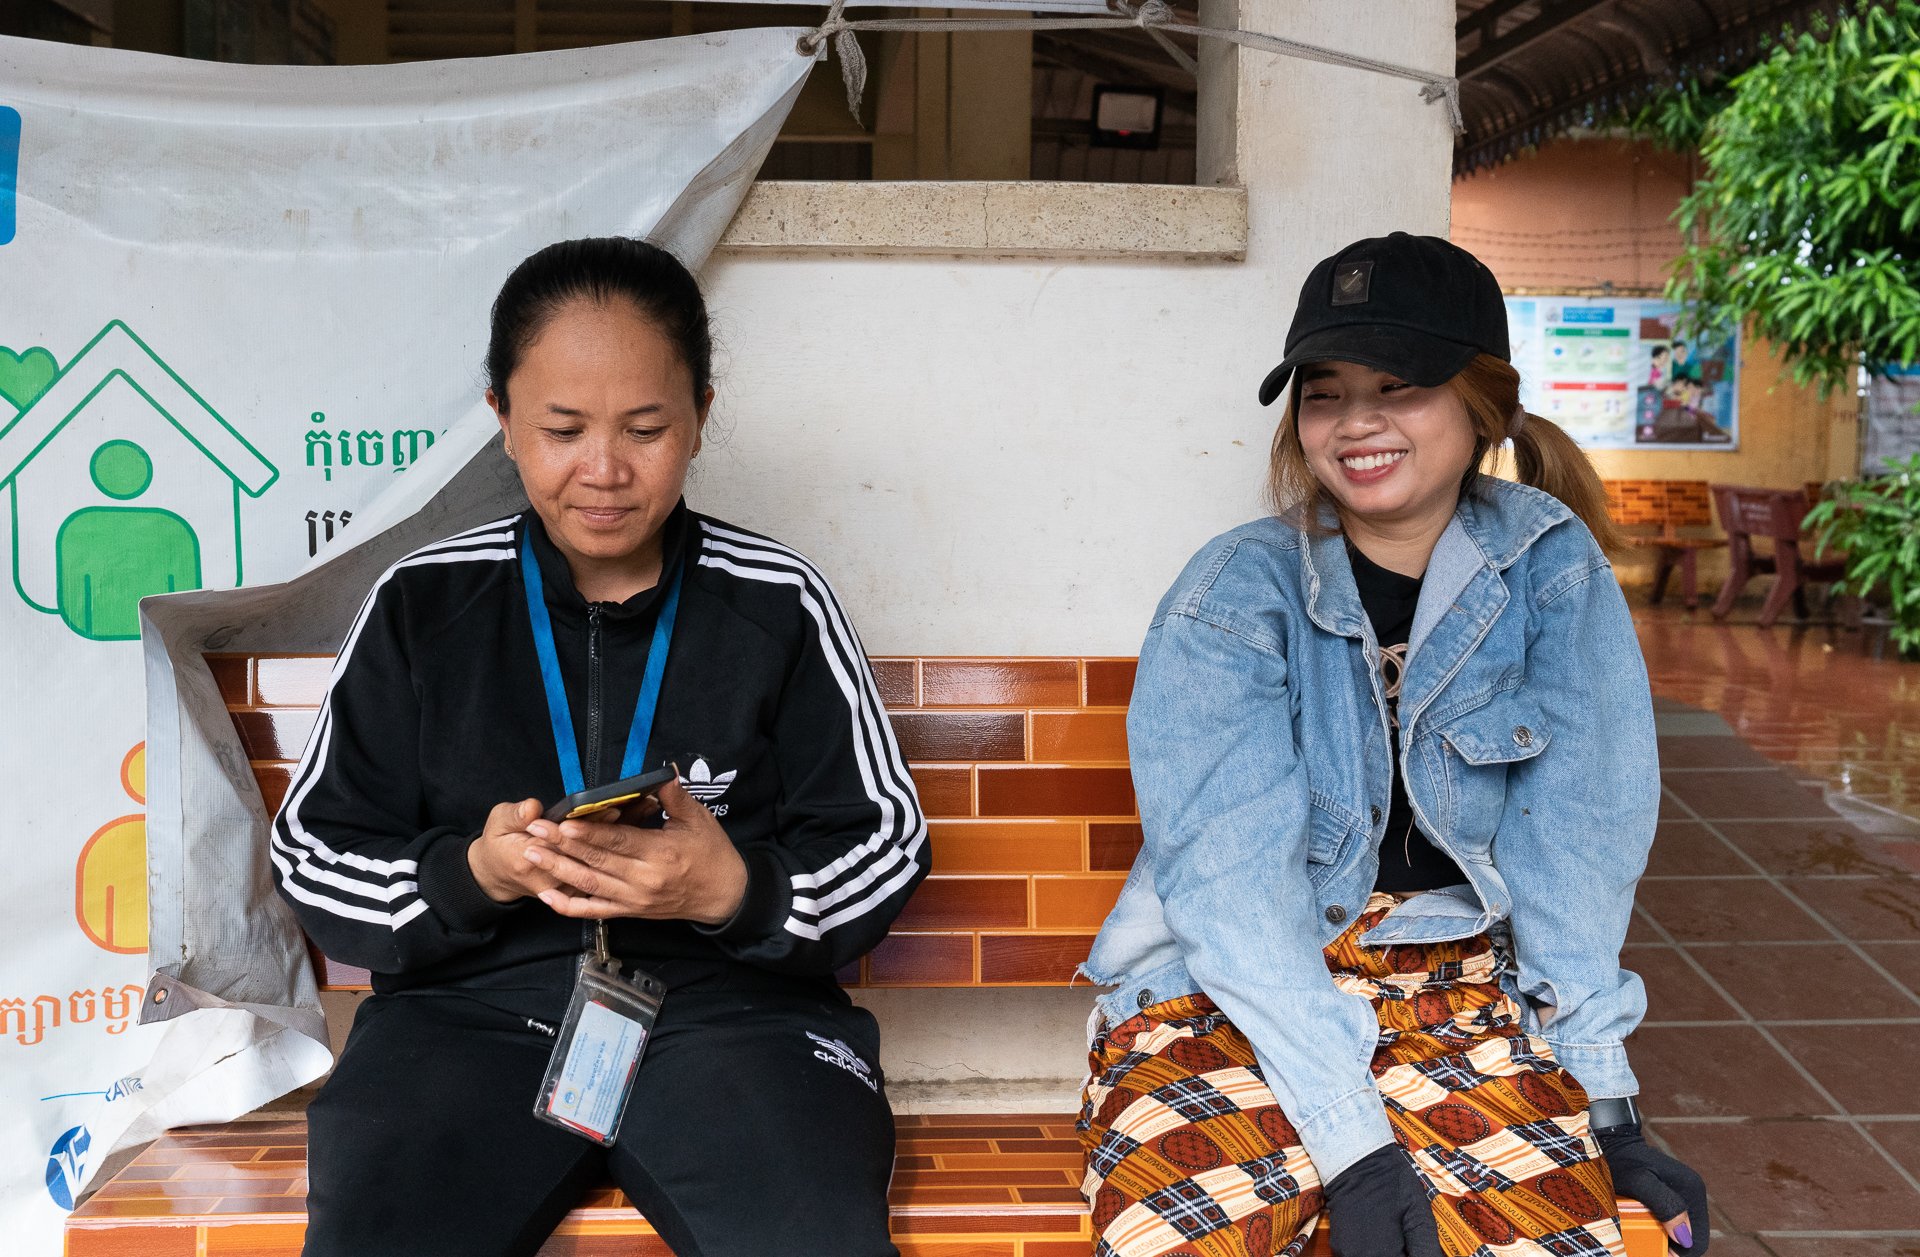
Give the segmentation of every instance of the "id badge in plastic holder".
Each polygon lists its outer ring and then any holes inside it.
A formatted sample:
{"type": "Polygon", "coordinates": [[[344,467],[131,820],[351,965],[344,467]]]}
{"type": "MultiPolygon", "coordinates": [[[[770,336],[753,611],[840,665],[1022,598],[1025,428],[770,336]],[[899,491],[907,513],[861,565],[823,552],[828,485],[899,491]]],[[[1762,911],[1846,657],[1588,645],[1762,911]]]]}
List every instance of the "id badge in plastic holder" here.
{"type": "Polygon", "coordinates": [[[637,973],[632,981],[621,976],[616,961],[599,961],[584,955],[571,999],[533,1108],[536,1117],[608,1146],[613,1144],[634,1082],[635,1074],[664,997],[664,985],[646,973],[637,973]]]}

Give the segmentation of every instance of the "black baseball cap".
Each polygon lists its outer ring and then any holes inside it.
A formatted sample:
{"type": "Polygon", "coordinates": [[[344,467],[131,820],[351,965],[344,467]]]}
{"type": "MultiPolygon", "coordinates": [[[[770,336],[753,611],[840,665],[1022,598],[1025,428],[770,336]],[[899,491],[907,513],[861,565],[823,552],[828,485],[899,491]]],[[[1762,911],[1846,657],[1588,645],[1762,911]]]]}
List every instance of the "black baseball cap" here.
{"type": "Polygon", "coordinates": [[[1469,252],[1440,238],[1396,232],[1385,237],[1359,240],[1317,264],[1304,284],[1285,343],[1285,359],[1267,375],[1259,390],[1260,403],[1270,405],[1285,389],[1294,370],[1303,364],[1326,360],[1349,361],[1391,373],[1416,386],[1431,387],[1445,383],[1482,352],[1510,361],[1507,315],[1500,287],[1489,269],[1469,252]]]}

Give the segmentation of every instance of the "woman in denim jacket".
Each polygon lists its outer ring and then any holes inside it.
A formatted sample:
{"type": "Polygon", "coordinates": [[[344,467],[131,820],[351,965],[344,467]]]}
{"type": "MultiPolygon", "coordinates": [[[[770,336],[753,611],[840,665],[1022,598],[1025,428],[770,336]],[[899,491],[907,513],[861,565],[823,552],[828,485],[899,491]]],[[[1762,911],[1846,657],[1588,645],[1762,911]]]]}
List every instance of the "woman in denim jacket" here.
{"type": "Polygon", "coordinates": [[[1277,513],[1206,544],[1163,598],[1142,650],[1127,730],[1146,843],[1086,967],[1104,985],[1081,1124],[1099,1257],[1301,1253],[1324,1205],[1338,1257],[1622,1253],[1615,1191],[1645,1201],[1688,1257],[1707,1249],[1706,1199],[1699,1176],[1642,1140],[1624,1041],[1645,1012],[1643,985],[1618,960],[1656,820],[1659,785],[1648,681],[1626,606],[1602,546],[1615,539],[1595,472],[1563,431],[1520,408],[1501,290],[1483,264],[1446,241],[1401,233],[1352,245],[1313,269],[1262,403],[1288,394],[1271,461],[1277,513]],[[1481,475],[1482,460],[1511,439],[1521,485],[1481,475]]]}

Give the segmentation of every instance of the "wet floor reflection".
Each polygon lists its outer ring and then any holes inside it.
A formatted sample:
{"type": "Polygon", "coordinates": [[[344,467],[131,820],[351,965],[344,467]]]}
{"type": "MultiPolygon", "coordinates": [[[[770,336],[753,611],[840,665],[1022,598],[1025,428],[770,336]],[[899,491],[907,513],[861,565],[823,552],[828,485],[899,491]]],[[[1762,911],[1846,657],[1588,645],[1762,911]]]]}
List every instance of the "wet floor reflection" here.
{"type": "Polygon", "coordinates": [[[1744,740],[1769,758],[1791,768],[1802,780],[1823,786],[1829,802],[1862,829],[1884,832],[1920,823],[1920,663],[1898,661],[1883,628],[1844,629],[1833,623],[1782,621],[1765,630],[1751,623],[1758,607],[1738,607],[1726,623],[1673,606],[1645,607],[1644,596],[1629,592],[1655,695],[1705,708],[1722,716],[1744,740]]]}

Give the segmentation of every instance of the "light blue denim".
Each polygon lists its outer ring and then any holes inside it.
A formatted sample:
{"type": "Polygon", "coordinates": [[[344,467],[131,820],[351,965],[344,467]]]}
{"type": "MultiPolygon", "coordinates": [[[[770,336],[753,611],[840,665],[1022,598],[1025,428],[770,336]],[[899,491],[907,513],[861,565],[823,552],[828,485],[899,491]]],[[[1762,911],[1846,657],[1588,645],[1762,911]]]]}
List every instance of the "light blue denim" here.
{"type": "MultiPolygon", "coordinates": [[[[1096,983],[1117,988],[1097,1000],[1100,1020],[1113,1026],[1158,1001],[1204,992],[1251,1041],[1264,1075],[1324,1180],[1394,1138],[1369,1070],[1379,1026],[1367,999],[1335,990],[1321,952],[1363,909],[1374,883],[1391,794],[1391,730],[1377,665],[1378,647],[1359,598],[1343,540],[1265,518],[1214,539],[1190,562],[1161,603],[1142,650],[1126,729],[1146,843],[1084,969],[1096,983]]],[[[1361,940],[1368,945],[1446,941],[1492,930],[1513,960],[1501,980],[1534,1032],[1595,1099],[1638,1093],[1622,1042],[1645,1013],[1643,985],[1618,962],[1658,812],[1657,754],[1648,679],[1627,608],[1609,563],[1585,527],[1556,499],[1527,487],[1484,477],[1443,533],[1423,579],[1399,704],[1404,779],[1422,830],[1464,870],[1466,884],[1408,899],[1361,940]]]]}

